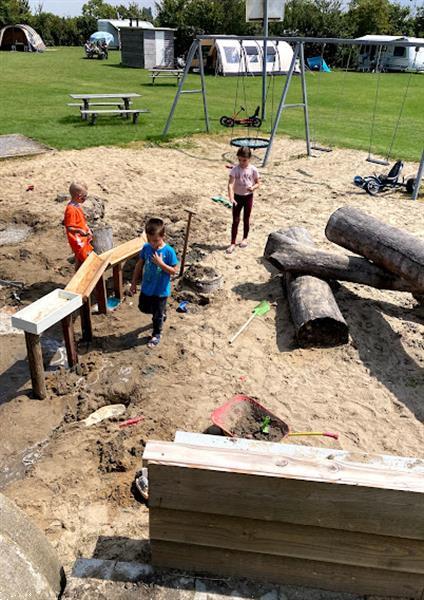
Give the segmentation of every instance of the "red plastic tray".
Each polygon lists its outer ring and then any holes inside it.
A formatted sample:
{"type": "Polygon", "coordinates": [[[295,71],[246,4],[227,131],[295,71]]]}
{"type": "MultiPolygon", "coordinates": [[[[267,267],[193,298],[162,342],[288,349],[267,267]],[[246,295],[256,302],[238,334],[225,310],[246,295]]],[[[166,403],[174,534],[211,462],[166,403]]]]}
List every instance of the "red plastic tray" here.
{"type": "Polygon", "coordinates": [[[228,436],[235,437],[235,434],[230,430],[229,421],[229,416],[236,405],[245,402],[255,406],[264,416],[268,416],[276,422],[282,433],[281,439],[285,438],[289,433],[290,430],[288,425],[278,417],[254,399],[248,396],[239,394],[234,396],[232,399],[220,407],[214,410],[211,415],[212,422],[224,432],[228,436]]]}

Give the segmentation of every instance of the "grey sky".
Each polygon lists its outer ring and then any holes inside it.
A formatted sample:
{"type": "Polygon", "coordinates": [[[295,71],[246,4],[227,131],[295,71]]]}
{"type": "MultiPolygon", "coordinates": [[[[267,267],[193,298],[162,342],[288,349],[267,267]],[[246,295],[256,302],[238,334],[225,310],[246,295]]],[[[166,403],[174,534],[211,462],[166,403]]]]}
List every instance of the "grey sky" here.
{"type": "MultiPolygon", "coordinates": [[[[81,14],[81,9],[86,0],[41,0],[44,11],[49,12],[63,16],[76,16],[81,14]]],[[[154,0],[138,0],[138,4],[142,7],[154,7],[155,3],[154,0]]],[[[109,3],[114,4],[127,4],[126,0],[108,0],[109,3]]],[[[40,0],[30,0],[31,7],[34,9],[40,4],[40,0]]]]}

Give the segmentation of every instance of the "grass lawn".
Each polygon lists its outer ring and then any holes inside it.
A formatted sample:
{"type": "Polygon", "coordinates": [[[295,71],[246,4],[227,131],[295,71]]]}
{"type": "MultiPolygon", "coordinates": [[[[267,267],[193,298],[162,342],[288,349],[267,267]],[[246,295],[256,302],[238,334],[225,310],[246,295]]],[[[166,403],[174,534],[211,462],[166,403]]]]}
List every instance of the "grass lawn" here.
{"type": "MultiPolygon", "coordinates": [[[[75,149],[100,145],[123,145],[139,140],[158,140],[167,117],[176,89],[173,79],[157,80],[154,88],[146,71],[120,67],[120,52],[112,51],[108,61],[84,60],[82,48],[59,48],[42,54],[0,52],[0,70],[2,81],[0,88],[0,134],[21,133],[59,149],[75,149]],[[114,117],[99,117],[97,125],[92,128],[80,120],[77,108],[68,107],[66,103],[72,101],[67,94],[84,93],[138,92],[143,97],[135,100],[134,107],[150,108],[151,114],[141,116],[137,126],[114,117]]],[[[377,76],[372,74],[334,72],[330,74],[307,73],[307,79],[312,137],[321,143],[368,150],[377,76]]],[[[422,153],[424,134],[424,75],[413,75],[392,153],[392,159],[418,160],[422,153]]],[[[385,155],[391,140],[409,78],[409,74],[382,74],[372,153],[385,155]]],[[[224,132],[219,123],[219,117],[233,112],[238,79],[208,76],[206,82],[209,108],[213,132],[224,132]]],[[[183,95],[170,130],[171,136],[181,136],[204,131],[201,95],[183,95]]],[[[246,93],[248,110],[252,113],[259,102],[261,86],[260,77],[239,79],[239,105],[244,103],[244,86],[246,93]]],[[[284,111],[279,131],[294,137],[303,137],[303,112],[300,108],[284,111]]],[[[274,94],[270,85],[268,115],[275,112],[285,77],[275,77],[274,94]]],[[[300,102],[300,82],[296,77],[289,94],[288,102],[300,102]]],[[[199,76],[190,75],[187,87],[199,87],[199,76]]],[[[270,127],[269,122],[260,129],[259,135],[265,138],[270,127]]],[[[235,136],[246,136],[246,129],[240,128],[235,131],[235,136]]]]}

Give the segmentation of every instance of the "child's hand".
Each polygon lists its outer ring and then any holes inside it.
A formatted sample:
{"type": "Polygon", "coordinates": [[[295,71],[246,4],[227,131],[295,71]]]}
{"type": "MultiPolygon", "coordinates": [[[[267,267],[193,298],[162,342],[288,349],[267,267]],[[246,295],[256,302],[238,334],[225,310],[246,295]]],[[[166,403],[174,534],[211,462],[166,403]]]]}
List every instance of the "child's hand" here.
{"type": "Polygon", "coordinates": [[[231,199],[231,202],[234,207],[235,205],[236,207],[237,203],[235,199],[231,199]]]}
{"type": "Polygon", "coordinates": [[[132,283],[130,289],[130,293],[131,295],[135,295],[137,291],[137,287],[136,283],[132,283]]]}
{"type": "Polygon", "coordinates": [[[165,266],[165,263],[157,252],[155,252],[152,257],[152,259],[151,259],[154,264],[162,268],[165,266]]]}

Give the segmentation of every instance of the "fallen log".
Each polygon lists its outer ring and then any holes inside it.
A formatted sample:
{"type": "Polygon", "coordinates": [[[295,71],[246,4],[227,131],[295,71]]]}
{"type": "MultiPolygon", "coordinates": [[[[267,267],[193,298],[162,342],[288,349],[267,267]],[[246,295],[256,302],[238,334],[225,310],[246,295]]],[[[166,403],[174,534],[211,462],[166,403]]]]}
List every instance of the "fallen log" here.
{"type": "MultiPolygon", "coordinates": [[[[299,345],[303,347],[315,345],[324,346],[340,345],[348,342],[348,327],[339,309],[329,284],[321,279],[307,275],[298,275],[294,273],[285,273],[284,280],[291,314],[297,338],[299,345]]],[[[307,230],[303,228],[297,227],[289,229],[283,233],[288,238],[299,241],[308,246],[314,247],[314,243],[307,230]]]]}
{"type": "Polygon", "coordinates": [[[377,265],[389,271],[394,274],[411,282],[418,291],[424,292],[424,240],[412,235],[405,231],[386,224],[354,207],[347,206],[339,209],[331,215],[325,230],[326,237],[331,241],[349,250],[366,257],[377,265]]]}
{"type": "Polygon", "coordinates": [[[341,280],[371,286],[376,288],[414,293],[421,293],[414,284],[398,277],[382,269],[365,258],[325,252],[295,240],[279,232],[274,232],[269,236],[265,252],[266,257],[270,263],[283,272],[293,272],[307,274],[329,280],[341,280]]]}

